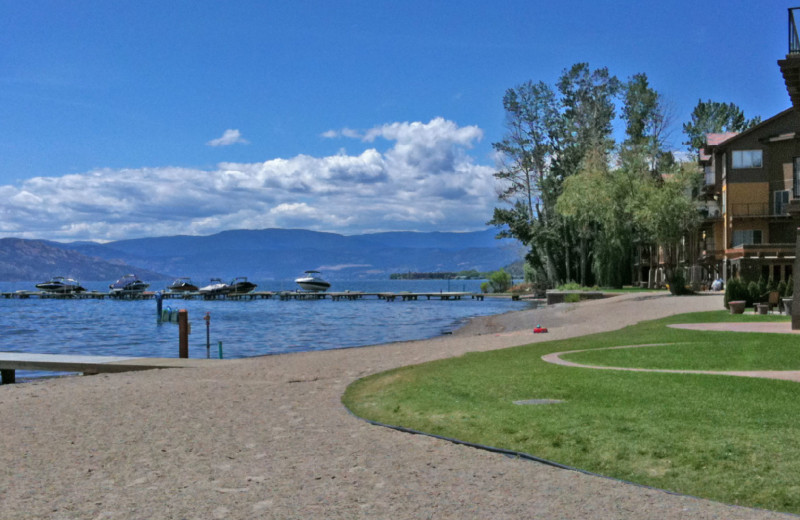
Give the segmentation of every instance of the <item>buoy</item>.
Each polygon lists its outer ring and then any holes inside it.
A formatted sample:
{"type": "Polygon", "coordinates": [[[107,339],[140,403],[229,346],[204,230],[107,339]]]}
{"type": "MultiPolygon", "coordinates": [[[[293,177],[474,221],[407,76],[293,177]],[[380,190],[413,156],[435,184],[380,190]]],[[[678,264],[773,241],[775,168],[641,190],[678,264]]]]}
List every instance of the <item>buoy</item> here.
{"type": "Polygon", "coordinates": [[[543,327],[542,326],[537,324],[534,328],[533,331],[535,333],[546,333],[548,332],[547,328],[543,327]]]}

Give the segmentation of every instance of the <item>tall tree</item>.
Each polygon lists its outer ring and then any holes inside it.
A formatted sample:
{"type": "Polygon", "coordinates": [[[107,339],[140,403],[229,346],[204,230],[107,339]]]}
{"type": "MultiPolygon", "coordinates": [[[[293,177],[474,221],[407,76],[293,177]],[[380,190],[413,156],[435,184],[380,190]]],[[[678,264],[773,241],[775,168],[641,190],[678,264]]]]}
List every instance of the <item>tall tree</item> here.
{"type": "Polygon", "coordinates": [[[700,216],[691,193],[698,191],[701,175],[694,163],[682,163],[675,166],[672,172],[662,180],[656,180],[643,186],[637,193],[633,219],[647,237],[659,246],[662,252],[666,277],[671,289],[675,292],[676,287],[673,283],[676,271],[682,239],[694,231],[700,220],[700,216]]]}
{"type": "Polygon", "coordinates": [[[613,148],[612,124],[615,114],[614,100],[619,90],[619,81],[604,68],[592,71],[586,63],[580,63],[564,71],[556,85],[558,93],[544,83],[527,83],[508,91],[504,97],[508,131],[502,142],[493,145],[504,158],[503,167],[494,175],[504,186],[498,196],[512,208],[496,208],[490,224],[506,227],[500,236],[514,236],[531,247],[527,258],[536,279],[551,286],[565,281],[583,278],[578,272],[589,250],[575,223],[555,211],[555,204],[561,192],[564,179],[578,172],[582,162],[590,150],[607,156],[613,148]]]}
{"type": "Polygon", "coordinates": [[[671,159],[667,150],[667,144],[673,119],[672,111],[663,96],[650,86],[647,76],[643,73],[639,73],[630,78],[623,88],[622,118],[626,121],[626,138],[622,145],[621,153],[633,152],[635,157],[639,157],[645,160],[654,174],[658,171],[660,164],[671,159]]]}
{"type": "Polygon", "coordinates": [[[683,130],[687,138],[683,144],[687,145],[689,151],[695,151],[705,146],[705,136],[709,133],[734,132],[741,132],[761,122],[761,118],[757,116],[748,120],[741,109],[733,103],[722,103],[709,100],[704,102],[699,100],[691,115],[690,121],[683,124],[683,130]]]}

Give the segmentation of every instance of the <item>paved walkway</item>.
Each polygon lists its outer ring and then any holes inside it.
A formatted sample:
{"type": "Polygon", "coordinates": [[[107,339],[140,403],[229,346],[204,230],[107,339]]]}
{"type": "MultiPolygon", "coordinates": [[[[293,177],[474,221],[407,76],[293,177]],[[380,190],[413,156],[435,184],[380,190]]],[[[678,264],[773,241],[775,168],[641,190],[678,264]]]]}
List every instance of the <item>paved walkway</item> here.
{"type": "MultiPolygon", "coordinates": [[[[592,351],[652,347],[663,347],[671,344],[644,344],[577,350],[552,353],[542,356],[542,360],[549,363],[572,367],[581,368],[638,372],[717,375],[787,380],[800,383],[800,371],[720,371],[698,370],[662,369],[651,369],[631,367],[618,367],[598,365],[587,365],[565,360],[561,356],[583,352],[592,351]]],[[[693,324],[690,326],[672,325],[676,328],[683,328],[695,330],[736,330],[740,327],[732,329],[714,327],[704,328],[698,327],[693,324]]],[[[746,330],[750,332],[779,332],[775,330],[746,330]]],[[[698,324],[701,325],[729,325],[728,324],[698,324]]],[[[732,324],[736,325],[746,325],[744,324],[732,324]]]]}

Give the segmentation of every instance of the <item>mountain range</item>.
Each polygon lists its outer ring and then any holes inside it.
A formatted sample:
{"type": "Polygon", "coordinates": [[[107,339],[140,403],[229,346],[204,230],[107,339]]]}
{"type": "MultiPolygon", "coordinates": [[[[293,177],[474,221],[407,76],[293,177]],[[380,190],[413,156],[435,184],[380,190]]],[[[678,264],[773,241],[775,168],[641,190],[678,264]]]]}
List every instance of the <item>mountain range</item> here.
{"type": "Polygon", "coordinates": [[[0,239],[0,281],[24,281],[45,279],[54,276],[68,276],[83,280],[111,280],[131,272],[148,281],[187,276],[201,282],[213,277],[227,279],[237,276],[246,276],[254,280],[288,280],[309,269],[324,271],[325,277],[336,280],[388,278],[391,273],[476,270],[481,271],[495,270],[519,260],[525,254],[519,242],[507,239],[497,240],[495,230],[472,232],[391,232],[345,236],[339,234],[296,229],[265,229],[261,230],[233,230],[205,236],[176,236],[132,239],[105,243],[83,242],[63,243],[12,238],[0,239]]]}

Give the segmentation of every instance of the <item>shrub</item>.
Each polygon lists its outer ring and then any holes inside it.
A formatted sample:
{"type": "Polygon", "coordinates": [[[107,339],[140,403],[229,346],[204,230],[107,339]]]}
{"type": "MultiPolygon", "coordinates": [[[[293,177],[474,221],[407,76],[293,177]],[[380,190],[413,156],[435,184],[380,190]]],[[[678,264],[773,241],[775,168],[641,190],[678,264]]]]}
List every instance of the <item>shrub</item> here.
{"type": "Polygon", "coordinates": [[[565,291],[568,290],[583,290],[584,288],[578,283],[572,281],[561,285],[556,288],[559,290],[565,291]]]}
{"type": "Polygon", "coordinates": [[[785,297],[784,296],[786,292],[786,282],[784,281],[780,281],[777,285],[775,290],[778,292],[781,297],[785,297]]]}
{"type": "Polygon", "coordinates": [[[770,292],[778,290],[778,284],[772,276],[768,280],[767,284],[766,291],[770,292]]]}
{"type": "Polygon", "coordinates": [[[789,298],[787,297],[792,297],[793,293],[794,284],[793,281],[793,277],[790,275],[786,283],[786,288],[784,293],[783,296],[789,298]]]}
{"type": "Polygon", "coordinates": [[[564,300],[565,303],[576,303],[580,302],[580,294],[572,293],[570,294],[565,295],[564,300]]]}
{"type": "Polygon", "coordinates": [[[686,282],[683,271],[680,269],[676,269],[673,275],[672,279],[669,284],[668,283],[670,292],[674,295],[680,295],[691,294],[692,290],[686,286],[686,282]]]}
{"type": "Polygon", "coordinates": [[[496,293],[508,291],[512,284],[512,280],[511,275],[501,268],[501,269],[490,274],[488,281],[491,291],[496,293]]]}
{"type": "Polygon", "coordinates": [[[759,301],[762,293],[758,283],[753,281],[751,281],[747,286],[747,295],[748,293],[747,306],[749,307],[753,305],[754,303],[759,301]]]}
{"type": "Polygon", "coordinates": [[[731,301],[738,301],[742,300],[751,302],[747,286],[740,278],[730,278],[725,285],[724,306],[729,309],[728,303],[731,301]]]}

